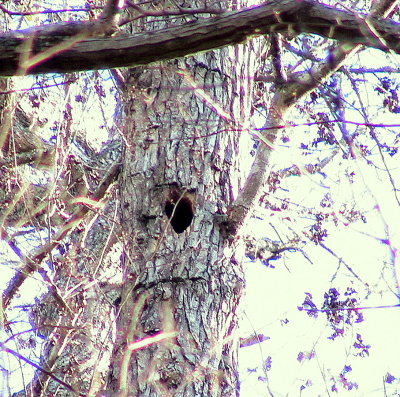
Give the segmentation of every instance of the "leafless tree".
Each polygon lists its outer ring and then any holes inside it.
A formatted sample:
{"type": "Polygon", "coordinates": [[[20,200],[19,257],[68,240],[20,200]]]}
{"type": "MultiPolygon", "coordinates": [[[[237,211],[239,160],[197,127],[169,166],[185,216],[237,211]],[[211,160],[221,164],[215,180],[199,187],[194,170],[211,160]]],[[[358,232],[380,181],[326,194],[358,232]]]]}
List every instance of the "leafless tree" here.
{"type": "MultiPolygon", "coordinates": [[[[4,326],[12,340],[36,343],[34,335],[45,338],[38,363],[3,343],[3,351],[35,368],[34,376],[16,396],[239,396],[237,326],[239,305],[245,282],[239,252],[245,251],[267,263],[291,249],[302,251],[299,238],[278,242],[269,241],[261,248],[243,231],[257,205],[272,206],[269,194],[288,176],[321,172],[337,155],[369,159],[355,133],[350,133],[345,115],[345,97],[340,87],[324,84],[337,73],[353,76],[344,66],[350,57],[370,48],[395,55],[400,52],[400,28],[395,1],[381,1],[360,12],[310,1],[273,1],[246,9],[246,2],[144,3],[111,0],[89,8],[47,11],[19,8],[16,2],[4,2],[1,6],[5,32],[0,35],[0,76],[18,76],[0,81],[1,127],[1,231],[8,258],[15,256],[14,272],[3,294],[4,326]],[[316,163],[272,172],[272,154],[294,123],[288,117],[293,108],[308,113],[317,133],[313,143],[330,145],[330,154],[316,163]],[[93,148],[89,131],[77,128],[77,118],[85,126],[86,109],[92,101],[85,91],[91,88],[106,107],[114,106],[102,98],[115,98],[114,121],[101,148],[93,148]],[[19,334],[18,322],[13,320],[19,292],[31,285],[41,285],[45,293],[33,304],[28,305],[31,328],[19,334]],[[39,25],[50,14],[52,22],[17,31],[14,18],[36,18],[39,25]],[[62,118],[53,124],[54,136],[43,136],[55,104],[62,106],[62,118]],[[18,91],[17,81],[38,74],[39,90],[18,91]],[[257,111],[266,119],[262,128],[255,128],[251,121],[257,111]],[[312,104],[324,100],[327,112],[314,111],[312,104]],[[307,40],[319,43],[325,54],[314,52],[307,40]],[[112,85],[105,84],[103,69],[111,69],[112,85]],[[73,21],[53,22],[58,15],[72,15],[73,21]],[[254,142],[259,142],[252,159],[250,153],[254,142]],[[62,73],[54,83],[51,73],[62,73]],[[288,53],[295,57],[295,62],[287,60],[288,53]]],[[[317,244],[324,244],[324,214],[314,211],[316,222],[305,237],[317,244]]],[[[360,105],[363,124],[382,153],[391,147],[382,144],[366,109],[360,105]]],[[[398,112],[396,90],[387,82],[380,87],[390,112],[398,112]]],[[[355,210],[349,222],[363,217],[355,210]]],[[[349,78],[357,95],[357,80],[349,78]]],[[[396,182],[388,171],[394,191],[396,182]]]]}

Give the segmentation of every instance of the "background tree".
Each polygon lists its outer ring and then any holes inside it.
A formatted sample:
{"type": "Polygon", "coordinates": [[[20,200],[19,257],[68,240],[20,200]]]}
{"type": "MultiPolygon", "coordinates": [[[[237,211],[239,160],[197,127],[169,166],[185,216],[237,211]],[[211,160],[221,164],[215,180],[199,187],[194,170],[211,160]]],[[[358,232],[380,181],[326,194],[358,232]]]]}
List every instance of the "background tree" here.
{"type": "MultiPolygon", "coordinates": [[[[292,175],[316,175],[339,157],[369,160],[361,128],[366,128],[383,158],[396,154],[395,144],[381,144],[354,78],[331,77],[350,55],[361,52],[357,42],[396,52],[397,25],[307,2],[272,2],[259,9],[208,18],[223,11],[239,9],[245,4],[210,4],[137,5],[127,2],[123,14],[121,2],[110,1],[105,7],[85,9],[92,21],[61,24],[25,33],[26,40],[13,33],[2,36],[8,62],[1,70],[4,75],[76,70],[153,62],[237,42],[254,33],[270,33],[269,37],[187,58],[111,72],[112,84],[107,81],[107,72],[52,77],[39,77],[37,95],[34,89],[17,101],[17,94],[5,79],[2,98],[3,201],[2,226],[4,240],[16,256],[16,272],[5,291],[2,305],[7,309],[21,286],[26,288],[38,276],[45,293],[34,305],[26,306],[33,329],[21,331],[11,310],[4,325],[11,334],[3,350],[23,361],[28,360],[8,343],[37,344],[34,333],[45,339],[39,365],[28,359],[38,370],[22,394],[31,395],[233,395],[238,393],[236,326],[238,306],[244,283],[241,251],[246,247],[248,256],[261,259],[267,264],[291,249],[301,252],[305,237],[323,248],[330,219],[336,222],[366,220],[356,207],[339,215],[309,207],[305,209],[315,220],[306,233],[294,233],[285,241],[266,240],[261,250],[258,242],[242,228],[259,203],[271,210],[290,210],[285,196],[280,209],[275,203],[282,180],[292,175]],[[287,116],[293,108],[306,114],[318,129],[309,146],[300,138],[305,155],[324,145],[330,152],[301,167],[292,167],[271,173],[271,155],[281,142],[290,141],[287,116]],[[102,113],[105,145],[99,145],[89,133],[88,108],[95,106],[102,113]],[[349,106],[344,91],[350,86],[359,101],[357,109],[364,119],[351,132],[346,124],[349,106]],[[127,61],[111,55],[133,39],[115,30],[129,23],[129,31],[138,32],[137,62],[130,47],[124,49],[127,61]],[[183,28],[160,31],[167,45],[163,46],[156,40],[160,54],[146,43],[161,36],[142,33],[175,25],[183,28]],[[330,40],[296,35],[304,31],[348,41],[335,47],[330,40]],[[246,132],[251,131],[259,143],[250,170],[247,166],[253,141],[246,132]],[[250,121],[256,111],[264,118],[263,127],[255,130],[250,121]],[[110,94],[116,97],[115,125],[110,122],[110,94]],[[56,121],[47,106],[61,103],[61,116],[56,121]],[[95,55],[99,45],[110,45],[98,61],[95,55]],[[326,54],[325,59],[311,50],[316,42],[326,54]],[[212,35],[213,40],[195,39],[199,31],[212,35]],[[323,100],[331,113],[317,111],[323,100]],[[239,23],[232,38],[232,19],[239,23]],[[207,18],[185,25],[205,13],[207,18]]],[[[333,288],[327,294],[324,308],[335,325],[336,310],[356,304],[353,300],[342,300],[333,288]]],[[[377,87],[389,112],[396,112],[397,104],[392,81],[381,80],[377,87]]],[[[392,2],[380,2],[368,15],[387,15],[394,12],[392,2]]],[[[11,4],[2,11],[11,19],[15,7],[11,4]]],[[[321,203],[322,208],[331,208],[329,194],[321,203]]],[[[315,307],[311,295],[301,308],[315,307]]],[[[24,17],[34,11],[15,8],[24,17]]],[[[36,24],[43,22],[43,12],[38,12],[36,24]]],[[[387,166],[386,170],[394,187],[395,182],[387,166]]],[[[364,349],[361,336],[357,344],[364,349]]],[[[347,68],[340,71],[349,77],[347,68]]]]}

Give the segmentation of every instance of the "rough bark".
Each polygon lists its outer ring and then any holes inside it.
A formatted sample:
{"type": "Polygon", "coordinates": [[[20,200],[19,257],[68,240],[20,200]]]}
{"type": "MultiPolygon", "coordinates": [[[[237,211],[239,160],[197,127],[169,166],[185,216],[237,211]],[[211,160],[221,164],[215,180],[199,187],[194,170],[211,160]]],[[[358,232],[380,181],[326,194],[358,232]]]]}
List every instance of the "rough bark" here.
{"type": "Polygon", "coordinates": [[[5,76],[54,72],[64,73],[73,71],[143,65],[158,61],[177,58],[200,52],[240,43],[251,37],[283,32],[295,35],[302,33],[311,33],[357,45],[360,44],[392,52],[400,53],[400,24],[390,20],[381,20],[370,16],[337,9],[311,0],[294,1],[290,0],[275,0],[256,7],[227,12],[221,15],[151,32],[132,35],[119,34],[113,37],[104,37],[105,21],[77,22],[44,26],[24,31],[4,33],[0,37],[0,75],[5,76]]]}
{"type": "Polygon", "coordinates": [[[249,92],[252,82],[244,77],[250,73],[247,47],[239,47],[178,62],[164,64],[152,70],[134,69],[130,82],[125,135],[128,139],[124,161],[121,185],[122,222],[126,230],[126,278],[120,311],[119,334],[113,364],[114,372],[109,387],[122,395],[159,396],[230,396],[238,394],[239,388],[236,357],[237,345],[235,334],[237,323],[237,309],[244,283],[241,265],[235,258],[235,244],[230,244],[221,233],[215,215],[223,214],[237,195],[241,176],[239,151],[241,136],[232,134],[208,134],[226,128],[226,124],[240,126],[249,116],[249,92]],[[193,202],[194,218],[188,229],[178,235],[170,225],[165,212],[166,203],[176,193],[193,202]],[[132,353],[127,352],[129,344],[160,332],[177,332],[175,336],[132,353]],[[130,363],[129,367],[122,365],[127,359],[130,363]]]}

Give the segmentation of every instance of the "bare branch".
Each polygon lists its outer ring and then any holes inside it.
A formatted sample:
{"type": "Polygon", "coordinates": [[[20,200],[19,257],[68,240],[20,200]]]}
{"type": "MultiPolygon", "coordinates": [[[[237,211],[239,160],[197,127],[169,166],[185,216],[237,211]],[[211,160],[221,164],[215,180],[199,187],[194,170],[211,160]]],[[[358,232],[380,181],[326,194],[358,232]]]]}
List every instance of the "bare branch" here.
{"type": "Polygon", "coordinates": [[[270,339],[270,337],[266,336],[263,334],[253,334],[249,336],[244,338],[240,338],[240,346],[241,348],[251,346],[255,344],[258,344],[270,339]]]}
{"type": "Polygon", "coordinates": [[[27,363],[41,372],[45,374],[53,379],[57,382],[62,385],[68,390],[72,392],[76,395],[84,397],[85,395],[77,391],[69,384],[65,382],[59,378],[55,376],[52,372],[48,371],[34,362],[25,357],[19,353],[11,349],[6,347],[1,343],[0,344],[0,350],[5,352],[11,354],[20,360],[21,360],[27,363]]]}
{"type": "Polygon", "coordinates": [[[280,34],[276,33],[271,35],[271,47],[270,51],[271,51],[272,64],[277,84],[281,84],[287,81],[287,75],[282,62],[282,38],[280,34]]]}
{"type": "Polygon", "coordinates": [[[7,76],[15,75],[20,69],[20,61],[24,56],[29,58],[46,51],[50,54],[31,64],[25,73],[32,74],[55,72],[65,73],[75,71],[143,65],[158,61],[177,58],[242,42],[250,37],[275,33],[289,33],[293,35],[304,33],[312,33],[355,45],[360,44],[386,51],[400,52],[400,24],[391,20],[378,19],[368,15],[357,14],[337,9],[309,0],[294,1],[290,0],[275,0],[258,6],[225,13],[221,15],[154,32],[112,37],[94,37],[100,21],[73,22],[39,27],[22,31],[11,32],[0,35],[0,75],[7,76]]]}
{"type": "Polygon", "coordinates": [[[52,148],[48,148],[50,149],[42,150],[37,149],[27,152],[23,152],[19,153],[12,157],[0,158],[0,167],[7,167],[11,168],[15,166],[26,164],[35,163],[41,166],[50,166],[54,160],[54,156],[55,150],[52,148]]]}
{"type": "MultiPolygon", "coordinates": [[[[3,308],[6,308],[15,294],[28,276],[39,269],[42,261],[60,242],[64,238],[76,227],[81,223],[85,215],[89,212],[90,208],[89,206],[83,206],[78,209],[75,212],[61,229],[52,237],[48,243],[41,247],[30,257],[25,257],[25,263],[22,269],[19,269],[3,293],[3,308]]],[[[109,171],[96,190],[89,198],[93,201],[98,201],[103,198],[111,184],[115,181],[119,174],[120,168],[120,164],[115,164],[109,171]]]]}
{"type": "Polygon", "coordinates": [[[71,12],[87,12],[87,13],[103,8],[99,6],[93,6],[85,8],[70,8],[55,10],[48,10],[48,9],[37,11],[31,11],[27,12],[15,11],[8,10],[5,6],[0,4],[0,10],[7,14],[11,16],[28,16],[44,14],[55,14],[71,12]]]}
{"type": "MultiPolygon", "coordinates": [[[[334,149],[330,155],[323,159],[319,163],[315,164],[310,163],[300,167],[295,164],[291,167],[280,170],[275,173],[279,178],[282,178],[292,176],[299,176],[303,174],[315,174],[322,171],[327,165],[329,165],[339,152],[339,149],[334,149]]],[[[270,174],[273,175],[273,173],[270,174]]]]}
{"type": "Polygon", "coordinates": [[[120,18],[120,12],[124,5],[125,1],[123,0],[108,0],[99,18],[99,20],[104,22],[104,29],[106,33],[112,33],[118,31],[119,22],[120,18]]]}
{"type": "MultiPolygon", "coordinates": [[[[267,182],[270,171],[271,156],[273,152],[274,146],[279,137],[279,131],[282,125],[285,125],[285,118],[294,104],[302,97],[313,90],[342,66],[347,58],[358,51],[362,46],[346,41],[332,50],[324,62],[315,66],[309,71],[308,75],[302,75],[298,77],[296,75],[288,76],[288,84],[278,84],[276,92],[271,101],[270,107],[263,133],[258,136],[261,141],[251,169],[243,188],[235,202],[228,212],[227,217],[220,222],[223,232],[231,237],[236,236],[240,228],[244,223],[253,207],[255,202],[260,195],[264,186],[267,182]]],[[[392,4],[395,0],[391,1],[384,1],[389,10],[392,4]]],[[[368,25],[371,17],[366,17],[364,22],[368,25]]],[[[384,13],[383,9],[379,6],[378,11],[384,13]]],[[[339,23],[337,27],[339,30],[343,27],[339,23]]],[[[360,19],[356,24],[361,28],[360,19]]],[[[375,15],[374,11],[370,12],[375,15]]]]}

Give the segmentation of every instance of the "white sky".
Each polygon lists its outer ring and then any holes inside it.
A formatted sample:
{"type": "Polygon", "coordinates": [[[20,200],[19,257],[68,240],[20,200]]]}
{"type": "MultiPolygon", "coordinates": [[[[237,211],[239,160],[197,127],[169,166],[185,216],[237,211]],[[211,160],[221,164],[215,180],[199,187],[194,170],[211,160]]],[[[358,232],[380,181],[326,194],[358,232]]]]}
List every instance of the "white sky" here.
{"type": "MultiPolygon", "coordinates": [[[[320,313],[318,319],[309,318],[305,312],[298,311],[307,293],[312,293],[314,302],[320,309],[323,303],[323,294],[331,288],[337,288],[342,294],[348,286],[356,289],[361,306],[397,305],[399,301],[395,294],[399,291],[396,270],[400,271],[398,257],[393,261],[391,249],[400,249],[400,235],[399,230],[400,210],[385,174],[357,160],[350,165],[356,171],[355,184],[349,185],[340,175],[338,159],[325,169],[330,181],[320,185],[318,176],[293,177],[282,186],[290,189],[290,196],[306,206],[318,203],[325,190],[329,190],[335,202],[333,209],[336,213],[341,203],[354,197],[366,213],[367,223],[358,222],[349,226],[331,227],[324,244],[355,271],[368,288],[354,278],[339,260],[321,248],[310,243],[304,248],[312,262],[307,261],[300,252],[286,254],[284,258],[273,262],[275,269],[268,268],[257,262],[246,262],[247,281],[246,296],[243,310],[246,314],[242,320],[241,335],[247,336],[254,332],[261,333],[272,338],[258,345],[242,348],[240,354],[241,370],[243,374],[242,397],[267,396],[267,383],[256,379],[260,376],[265,376],[260,369],[265,358],[272,355],[272,367],[268,374],[270,391],[276,396],[325,396],[333,383],[329,377],[337,377],[345,365],[352,365],[352,371],[347,374],[349,380],[358,383],[359,389],[346,391],[338,385],[339,391],[330,395],[361,396],[383,396],[383,377],[387,372],[400,378],[400,345],[397,340],[400,327],[400,308],[363,310],[364,322],[354,325],[344,337],[331,341],[326,338],[334,332],[327,324],[325,313],[320,313]],[[356,333],[360,333],[365,343],[371,345],[369,358],[355,358],[351,347],[355,340],[356,333]],[[314,350],[316,354],[315,358],[298,363],[297,359],[298,353],[314,350]],[[300,388],[309,378],[313,384],[300,392],[300,388]],[[390,239],[392,247],[384,244],[378,239],[390,239]],[[260,368],[255,373],[247,374],[247,368],[260,368]],[[290,321],[286,324],[281,321],[286,318],[290,321]]],[[[307,218],[295,219],[296,213],[291,214],[292,221],[284,220],[288,213],[284,212],[278,220],[279,213],[266,213],[264,220],[259,222],[260,234],[278,240],[275,232],[266,225],[270,222],[284,235],[290,227],[312,224],[307,218]]],[[[304,164],[310,159],[293,157],[293,152],[287,157],[283,156],[285,151],[278,149],[279,166],[283,168],[298,160],[304,164]]],[[[393,161],[392,175],[400,182],[399,166],[393,161]]],[[[388,395],[400,386],[398,379],[393,385],[385,384],[388,395]]]]}

